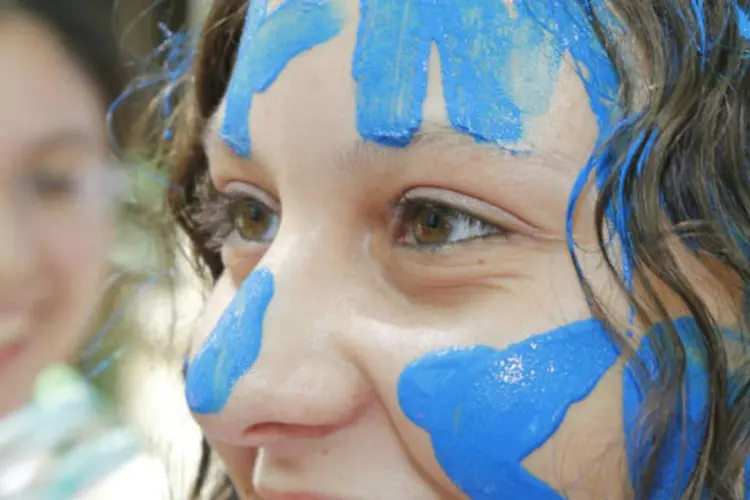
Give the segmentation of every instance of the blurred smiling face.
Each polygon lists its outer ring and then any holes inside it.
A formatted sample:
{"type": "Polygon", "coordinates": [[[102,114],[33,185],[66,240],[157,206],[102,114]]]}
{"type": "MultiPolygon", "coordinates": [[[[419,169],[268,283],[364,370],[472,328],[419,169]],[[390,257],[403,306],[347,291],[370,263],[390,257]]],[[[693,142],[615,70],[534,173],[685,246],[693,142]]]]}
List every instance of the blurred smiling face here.
{"type": "MultiPolygon", "coordinates": [[[[571,1],[519,2],[476,1],[414,2],[374,0],[255,2],[251,3],[231,84],[206,133],[205,146],[217,195],[209,198],[203,219],[219,243],[225,267],[195,335],[187,377],[187,399],[209,441],[221,455],[242,498],[530,498],[619,498],[628,488],[623,423],[623,375],[615,352],[601,326],[591,316],[569,257],[565,214],[575,182],[612,115],[617,83],[611,65],[571,1]]],[[[612,292],[598,255],[583,256],[583,270],[616,311],[628,309],[612,292]]],[[[579,242],[593,242],[592,228],[580,227],[579,242]]],[[[579,205],[582,221],[592,213],[586,196],[579,205]]]]}
{"type": "Polygon", "coordinates": [[[107,144],[104,126],[104,103],[94,84],[43,24],[27,18],[3,13],[0,22],[0,62],[4,76],[0,81],[0,347],[0,416],[22,404],[29,396],[35,376],[48,364],[69,359],[80,344],[86,320],[97,298],[104,269],[111,220],[106,201],[107,144]]]}

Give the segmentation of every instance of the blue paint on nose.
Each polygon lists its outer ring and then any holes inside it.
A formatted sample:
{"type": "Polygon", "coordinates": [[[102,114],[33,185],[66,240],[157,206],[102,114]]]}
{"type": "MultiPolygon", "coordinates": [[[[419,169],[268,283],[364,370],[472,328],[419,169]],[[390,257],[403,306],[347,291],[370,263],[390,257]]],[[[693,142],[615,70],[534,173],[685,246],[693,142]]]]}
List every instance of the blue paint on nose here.
{"type": "Polygon", "coordinates": [[[263,322],[267,308],[274,294],[274,280],[271,271],[265,267],[254,271],[241,286],[232,302],[223,314],[216,327],[206,340],[203,346],[187,369],[186,382],[186,397],[190,410],[197,414],[214,414],[220,412],[226,404],[234,386],[241,377],[251,369],[258,357],[261,349],[263,322]]]}

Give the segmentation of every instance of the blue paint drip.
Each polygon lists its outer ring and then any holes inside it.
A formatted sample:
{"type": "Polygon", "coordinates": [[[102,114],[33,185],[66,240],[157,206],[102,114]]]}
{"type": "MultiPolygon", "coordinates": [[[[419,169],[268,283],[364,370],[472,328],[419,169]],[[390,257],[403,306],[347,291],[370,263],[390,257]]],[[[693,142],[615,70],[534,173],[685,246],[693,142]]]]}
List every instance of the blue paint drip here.
{"type": "Polygon", "coordinates": [[[344,27],[344,16],[334,0],[287,0],[268,16],[267,9],[268,0],[252,0],[248,9],[236,65],[227,92],[226,112],[222,128],[222,137],[239,157],[250,157],[251,145],[249,125],[253,94],[266,91],[290,61],[300,54],[337,36],[344,27]]]}
{"type": "Polygon", "coordinates": [[[352,73],[357,84],[357,124],[360,135],[365,139],[388,146],[402,147],[409,144],[422,122],[422,107],[426,93],[430,52],[434,43],[440,56],[445,100],[449,119],[453,128],[480,141],[507,145],[517,143],[523,136],[523,120],[530,115],[543,113],[548,107],[564,51],[570,51],[590,95],[592,107],[602,129],[609,127],[618,85],[616,72],[590,27],[583,9],[571,9],[569,2],[542,0],[516,2],[516,14],[510,13],[504,3],[492,0],[468,2],[464,0],[425,1],[403,0],[362,0],[360,25],[352,73]]]}
{"type": "Polygon", "coordinates": [[[430,434],[435,454],[442,468],[461,490],[474,500],[509,498],[522,498],[532,500],[561,500],[561,496],[541,480],[530,474],[521,464],[522,460],[545,443],[561,424],[569,407],[587,397],[607,370],[616,362],[617,352],[602,324],[594,319],[580,322],[534,337],[503,350],[482,346],[447,350],[429,354],[408,365],[401,375],[398,387],[399,403],[406,416],[430,434]]]}
{"type": "Polygon", "coordinates": [[[228,400],[235,384],[255,363],[260,353],[263,323],[267,308],[274,294],[274,282],[272,272],[265,267],[254,271],[241,286],[232,302],[222,316],[214,330],[206,340],[201,350],[189,365],[186,377],[186,398],[191,411],[198,414],[210,414],[220,412],[228,400]]]}
{"type": "Polygon", "coordinates": [[[691,0],[691,6],[695,17],[698,28],[698,51],[701,57],[701,62],[702,68],[704,68],[708,51],[708,44],[707,33],[705,25],[704,0],[691,0]]]}
{"type": "MultiPolygon", "coordinates": [[[[679,399],[674,406],[662,449],[657,457],[658,463],[648,500],[669,500],[679,498],[696,466],[706,429],[709,393],[706,354],[700,331],[694,319],[682,318],[673,322],[685,350],[686,356],[685,375],[683,381],[686,400],[679,399]],[[683,404],[687,411],[682,412],[683,404]]],[[[654,344],[666,343],[667,330],[663,325],[656,325],[642,340],[637,354],[646,372],[641,372],[632,360],[626,364],[623,381],[623,421],[626,434],[626,448],[633,485],[639,484],[639,474],[645,470],[645,453],[653,448],[648,439],[644,439],[637,424],[642,414],[645,396],[639,381],[643,380],[658,383],[659,375],[664,368],[659,366],[654,344]]]]}
{"type": "Polygon", "coordinates": [[[161,45],[166,52],[166,59],[164,65],[164,73],[166,85],[162,99],[163,116],[165,123],[167,123],[163,132],[163,138],[169,140],[172,138],[173,134],[169,121],[173,112],[173,108],[174,94],[177,89],[180,80],[188,71],[192,65],[193,57],[193,45],[188,32],[172,32],[164,23],[160,23],[159,28],[165,38],[165,42],[161,45]]]}
{"type": "Polygon", "coordinates": [[[735,9],[737,20],[737,25],[739,32],[740,36],[746,40],[746,41],[750,41],[750,17],[747,12],[742,9],[738,3],[735,3],[735,9]]]}

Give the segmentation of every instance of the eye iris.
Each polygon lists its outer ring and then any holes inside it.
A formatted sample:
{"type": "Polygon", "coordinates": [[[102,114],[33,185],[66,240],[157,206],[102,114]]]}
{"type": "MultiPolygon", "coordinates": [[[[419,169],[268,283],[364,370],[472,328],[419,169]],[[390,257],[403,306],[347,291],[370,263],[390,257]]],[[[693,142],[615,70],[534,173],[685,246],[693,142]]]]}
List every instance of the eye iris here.
{"type": "Polygon", "coordinates": [[[266,208],[257,203],[241,203],[235,210],[234,222],[236,230],[240,237],[246,240],[261,240],[270,227],[271,221],[271,215],[266,208]]]}
{"type": "Polygon", "coordinates": [[[417,243],[426,245],[435,244],[439,244],[448,242],[453,231],[453,226],[450,218],[446,211],[434,206],[428,205],[418,209],[414,217],[414,237],[417,243]]]}

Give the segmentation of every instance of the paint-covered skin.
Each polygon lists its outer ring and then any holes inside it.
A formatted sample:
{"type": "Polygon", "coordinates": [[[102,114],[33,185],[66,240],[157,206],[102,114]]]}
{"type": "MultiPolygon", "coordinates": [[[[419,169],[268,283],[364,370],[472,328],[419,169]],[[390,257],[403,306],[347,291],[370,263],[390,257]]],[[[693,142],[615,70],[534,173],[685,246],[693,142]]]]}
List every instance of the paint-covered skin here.
{"type": "Polygon", "coordinates": [[[587,74],[584,82],[601,128],[610,126],[615,105],[618,81],[612,65],[586,22],[586,12],[566,1],[524,0],[513,7],[501,1],[471,1],[459,0],[436,2],[389,0],[362,0],[359,33],[355,54],[353,75],[357,85],[357,116],[359,132],[363,138],[391,146],[407,146],[422,123],[422,104],[426,93],[430,53],[434,43],[439,53],[447,112],[452,127],[475,138],[512,148],[523,141],[525,119],[547,112],[563,55],[569,51],[581,74],[587,74]]]}
{"type": "Polygon", "coordinates": [[[267,90],[288,62],[299,54],[329,40],[341,31],[343,19],[337,0],[287,0],[272,12],[268,14],[268,0],[253,0],[248,8],[236,66],[227,94],[227,110],[222,129],[223,137],[239,157],[250,157],[251,143],[248,119],[254,94],[267,90]],[[288,26],[295,26],[291,31],[288,26]]]}
{"type": "Polygon", "coordinates": [[[408,418],[430,434],[437,459],[445,472],[469,498],[480,500],[514,498],[562,500],[561,496],[542,481],[530,474],[520,463],[532,452],[544,444],[559,427],[569,407],[587,397],[604,374],[616,362],[617,353],[606,331],[597,320],[590,320],[568,325],[501,350],[480,346],[431,353],[409,365],[401,375],[398,391],[400,405],[408,418]]]}
{"type": "Polygon", "coordinates": [[[217,413],[224,407],[236,382],[251,368],[260,353],[262,338],[263,319],[274,292],[273,276],[269,270],[261,268],[253,272],[245,281],[236,294],[233,301],[223,314],[217,325],[200,350],[190,362],[186,361],[186,397],[188,405],[192,412],[199,414],[217,413]]]}
{"type": "MultiPolygon", "coordinates": [[[[399,399],[399,383],[415,362],[433,353],[453,350],[490,359],[529,344],[529,339],[590,322],[591,313],[569,255],[567,213],[571,192],[601,135],[613,79],[592,76],[592,68],[608,66],[600,57],[583,64],[583,51],[602,56],[600,48],[554,38],[577,31],[572,20],[563,31],[559,21],[568,2],[503,2],[522,22],[515,24],[503,18],[483,19],[482,27],[501,26],[510,33],[481,47],[491,61],[506,58],[507,39],[534,40],[543,33],[519,18],[532,11],[560,53],[517,71],[494,75],[518,110],[522,152],[501,141],[484,110],[495,102],[448,100],[461,94],[466,75],[448,82],[440,65],[462,47],[405,54],[418,68],[395,61],[393,38],[403,32],[396,25],[406,11],[394,2],[341,0],[343,25],[339,34],[295,55],[270,51],[262,67],[283,68],[263,93],[249,88],[253,108],[234,130],[252,130],[252,155],[246,159],[221,136],[225,116],[236,111],[226,96],[210,121],[205,143],[211,177],[218,190],[265,207],[274,217],[258,218],[226,238],[220,253],[226,266],[193,337],[192,352],[201,352],[235,294],[256,267],[272,272],[275,292],[263,319],[262,346],[253,364],[237,379],[217,413],[195,415],[208,440],[224,461],[242,499],[314,494],[325,498],[439,500],[468,498],[455,483],[477,492],[499,487],[500,498],[520,498],[479,466],[485,484],[467,483],[453,464],[474,444],[438,447],[412,411],[420,401],[399,399]],[[278,217],[282,221],[271,233],[247,234],[248,226],[278,217]],[[552,80],[525,87],[526,78],[542,67],[553,67],[552,80]],[[454,121],[457,102],[467,106],[463,128],[454,121]],[[428,222],[447,221],[444,233],[431,234],[428,222]]],[[[583,380],[539,403],[537,416],[532,404],[514,422],[540,418],[540,429],[502,441],[513,476],[541,494],[578,500],[631,498],[623,417],[623,367],[596,332],[571,349],[576,370],[592,369],[583,380]]],[[[592,195],[586,192],[578,206],[575,234],[581,269],[615,324],[628,327],[628,307],[595,247],[592,195]]],[[[450,29],[468,29],[467,5],[487,15],[502,15],[479,0],[456,3],[450,29]]],[[[440,2],[416,0],[402,4],[425,9],[440,2]]],[[[285,2],[268,0],[268,13],[285,2]]],[[[549,361],[562,351],[539,354],[549,361]]],[[[643,334],[633,325],[633,342],[643,334]]],[[[469,30],[462,37],[484,39],[469,30]]],[[[461,410],[458,424],[470,424],[461,410]]],[[[466,68],[454,60],[456,72],[466,68]]]]}
{"type": "MultiPolygon", "coordinates": [[[[562,499],[560,495],[525,470],[521,462],[556,431],[570,406],[588,396],[603,375],[616,361],[617,351],[600,322],[590,320],[572,324],[500,350],[482,346],[431,353],[413,362],[402,373],[399,385],[399,401],[407,417],[430,434],[437,459],[450,478],[472,499],[526,498],[531,499],[562,499]]],[[[664,500],[679,497],[695,467],[705,430],[708,386],[705,357],[694,319],[683,318],[674,323],[686,350],[686,427],[682,422],[682,401],[678,401],[658,463],[655,484],[648,500],[664,500]],[[688,437],[682,462],[683,433],[688,437]]],[[[667,334],[660,324],[642,339],[637,355],[646,368],[645,378],[639,377],[636,363],[628,362],[623,373],[623,418],[631,479],[636,485],[638,471],[643,470],[643,452],[651,449],[641,447],[636,427],[645,399],[639,380],[656,380],[659,370],[652,345],[658,339],[667,334]]]]}

